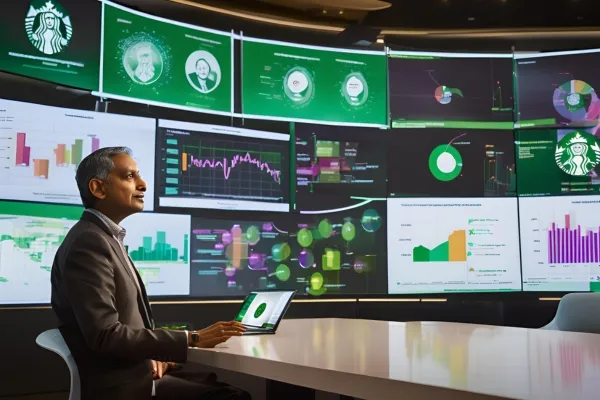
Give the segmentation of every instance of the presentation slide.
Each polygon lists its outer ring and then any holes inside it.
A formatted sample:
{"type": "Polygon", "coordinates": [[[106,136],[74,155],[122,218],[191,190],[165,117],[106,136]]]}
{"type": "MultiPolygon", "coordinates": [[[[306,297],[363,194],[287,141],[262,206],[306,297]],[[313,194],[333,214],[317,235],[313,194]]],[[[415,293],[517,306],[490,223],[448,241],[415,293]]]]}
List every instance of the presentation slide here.
{"type": "Polygon", "coordinates": [[[517,198],[463,198],[443,199],[422,198],[418,199],[388,199],[388,288],[390,294],[423,293],[521,291],[521,284],[517,198]]]}
{"type": "Polygon", "coordinates": [[[600,122],[600,100],[595,89],[600,90],[600,77],[595,66],[600,62],[600,48],[591,50],[530,54],[515,54],[516,64],[517,103],[516,122],[515,127],[520,128],[540,126],[553,127],[590,127],[597,126],[600,122]]]}
{"type": "Polygon", "coordinates": [[[296,136],[296,210],[330,210],[355,204],[366,198],[386,198],[386,153],[380,144],[385,132],[372,128],[358,128],[297,124],[295,132],[296,136]]]}
{"type": "Polygon", "coordinates": [[[132,10],[117,4],[104,0],[102,35],[103,39],[102,58],[103,69],[100,78],[100,96],[172,108],[216,114],[230,114],[233,110],[233,46],[230,32],[222,32],[173,21],[132,10]]]}
{"type": "Polygon", "coordinates": [[[191,224],[191,215],[184,215],[145,213],[134,214],[125,219],[121,224],[126,230],[126,236],[124,242],[146,288],[148,296],[189,295],[190,280],[189,239],[191,224]]]}
{"type": "Polygon", "coordinates": [[[503,197],[516,195],[514,135],[512,131],[484,130],[468,130],[428,129],[428,131],[416,130],[397,131],[388,145],[388,189],[390,197],[503,197]]]}
{"type": "Polygon", "coordinates": [[[513,129],[513,65],[512,54],[478,54],[397,52],[391,51],[389,61],[390,99],[390,110],[393,128],[448,128],[513,129]]]}
{"type": "Polygon", "coordinates": [[[50,273],[56,252],[70,229],[80,218],[83,211],[82,207],[19,202],[10,202],[0,201],[0,304],[45,304],[50,302],[51,290],[50,273]]]}
{"type": "Polygon", "coordinates": [[[290,136],[286,134],[258,131],[241,128],[160,120],[159,125],[158,151],[159,207],[198,208],[289,212],[289,146],[290,136]]]}
{"type": "Polygon", "coordinates": [[[101,5],[96,1],[66,0],[3,0],[0,18],[0,70],[86,90],[98,90],[100,44],[101,5]]]}
{"type": "Polygon", "coordinates": [[[245,301],[235,320],[247,326],[266,328],[274,328],[277,324],[279,318],[284,311],[293,292],[258,292],[256,293],[251,293],[245,301]]]}
{"type": "Polygon", "coordinates": [[[145,211],[153,210],[154,202],[155,119],[134,117],[45,106],[0,99],[0,192],[0,198],[8,200],[17,200],[81,205],[81,200],[75,180],[76,169],[83,158],[99,148],[115,146],[126,146],[130,148],[147,185],[145,200],[145,211]]]}
{"type": "Polygon", "coordinates": [[[523,282],[523,291],[600,291],[600,215],[597,211],[600,207],[600,196],[562,196],[554,197],[519,198],[519,203],[523,282]]]}
{"type": "Polygon", "coordinates": [[[337,49],[309,46],[244,37],[242,43],[242,111],[247,117],[256,118],[364,126],[388,126],[387,103],[387,60],[384,52],[361,50],[337,49]]]}
{"type": "Polygon", "coordinates": [[[600,194],[600,132],[593,133],[595,129],[566,129],[520,130],[516,132],[516,140],[518,191],[519,196],[564,195],[600,194]]]}
{"type": "Polygon", "coordinates": [[[244,295],[254,290],[295,290],[315,296],[329,294],[386,293],[385,260],[385,201],[374,202],[361,207],[336,213],[308,215],[278,215],[276,219],[256,221],[192,218],[191,263],[191,296],[235,296],[244,295]]]}

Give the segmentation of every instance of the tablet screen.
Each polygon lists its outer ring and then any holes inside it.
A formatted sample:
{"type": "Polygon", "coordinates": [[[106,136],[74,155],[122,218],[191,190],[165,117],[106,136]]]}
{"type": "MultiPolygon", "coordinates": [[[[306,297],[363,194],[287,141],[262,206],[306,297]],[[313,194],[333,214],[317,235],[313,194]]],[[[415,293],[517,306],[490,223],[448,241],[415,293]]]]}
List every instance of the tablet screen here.
{"type": "Polygon", "coordinates": [[[284,312],[287,305],[294,293],[293,291],[280,291],[278,292],[254,292],[250,293],[243,303],[242,307],[235,320],[242,323],[243,325],[268,329],[272,329],[276,327],[284,312]]]}

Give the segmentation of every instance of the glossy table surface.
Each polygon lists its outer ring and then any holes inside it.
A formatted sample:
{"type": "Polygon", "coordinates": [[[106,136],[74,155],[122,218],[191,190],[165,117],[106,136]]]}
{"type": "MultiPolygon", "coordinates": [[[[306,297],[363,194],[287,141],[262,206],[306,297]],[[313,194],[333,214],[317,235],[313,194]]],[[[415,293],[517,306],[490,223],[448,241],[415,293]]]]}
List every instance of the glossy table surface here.
{"type": "Polygon", "coordinates": [[[401,398],[406,399],[434,396],[446,399],[479,399],[500,398],[553,400],[600,399],[600,335],[590,334],[440,322],[391,322],[344,319],[299,319],[282,321],[277,334],[234,338],[214,349],[189,349],[189,360],[217,367],[322,390],[367,399],[401,398]]]}

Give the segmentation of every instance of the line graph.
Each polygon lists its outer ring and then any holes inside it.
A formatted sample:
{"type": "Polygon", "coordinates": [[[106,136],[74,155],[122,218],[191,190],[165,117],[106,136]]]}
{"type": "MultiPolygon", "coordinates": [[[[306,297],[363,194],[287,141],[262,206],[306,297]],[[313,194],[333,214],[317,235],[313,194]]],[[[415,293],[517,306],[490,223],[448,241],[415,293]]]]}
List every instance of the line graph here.
{"type": "MultiPolygon", "coordinates": [[[[248,151],[245,155],[237,154],[232,157],[231,164],[227,158],[223,158],[221,162],[214,159],[207,159],[203,160],[190,155],[190,164],[195,167],[200,168],[210,168],[215,169],[222,168],[225,180],[228,180],[231,174],[231,170],[235,168],[238,164],[245,163],[257,166],[262,171],[264,171],[270,175],[278,183],[280,183],[280,175],[281,171],[279,170],[272,169],[267,162],[262,162],[260,159],[252,157],[248,151]]],[[[187,153],[182,153],[182,168],[185,172],[187,169],[187,153]]]]}

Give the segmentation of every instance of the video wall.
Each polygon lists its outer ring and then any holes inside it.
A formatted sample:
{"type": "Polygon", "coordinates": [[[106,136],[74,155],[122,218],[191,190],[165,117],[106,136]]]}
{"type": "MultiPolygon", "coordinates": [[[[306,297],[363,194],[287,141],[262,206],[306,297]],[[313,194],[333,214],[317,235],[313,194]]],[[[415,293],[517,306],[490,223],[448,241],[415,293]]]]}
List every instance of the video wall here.
{"type": "Polygon", "coordinates": [[[127,249],[151,297],[216,298],[242,296],[255,289],[293,289],[306,296],[408,295],[440,293],[537,291],[541,292],[600,291],[600,219],[595,217],[600,201],[600,108],[593,75],[585,68],[599,59],[600,50],[523,55],[407,52],[336,49],[271,41],[184,24],[132,10],[112,2],[91,0],[84,18],[80,8],[89,0],[9,1],[0,21],[0,31],[17,39],[0,47],[0,70],[87,90],[98,98],[182,110],[192,122],[97,112],[0,99],[0,268],[0,304],[47,304],[50,299],[50,271],[57,248],[84,211],[73,176],[83,157],[104,146],[129,146],[148,185],[144,211],[124,220],[127,249]],[[243,119],[284,121],[286,129],[254,129],[204,123],[203,113],[243,119]],[[235,70],[235,57],[241,58],[241,71],[235,70]]]}

